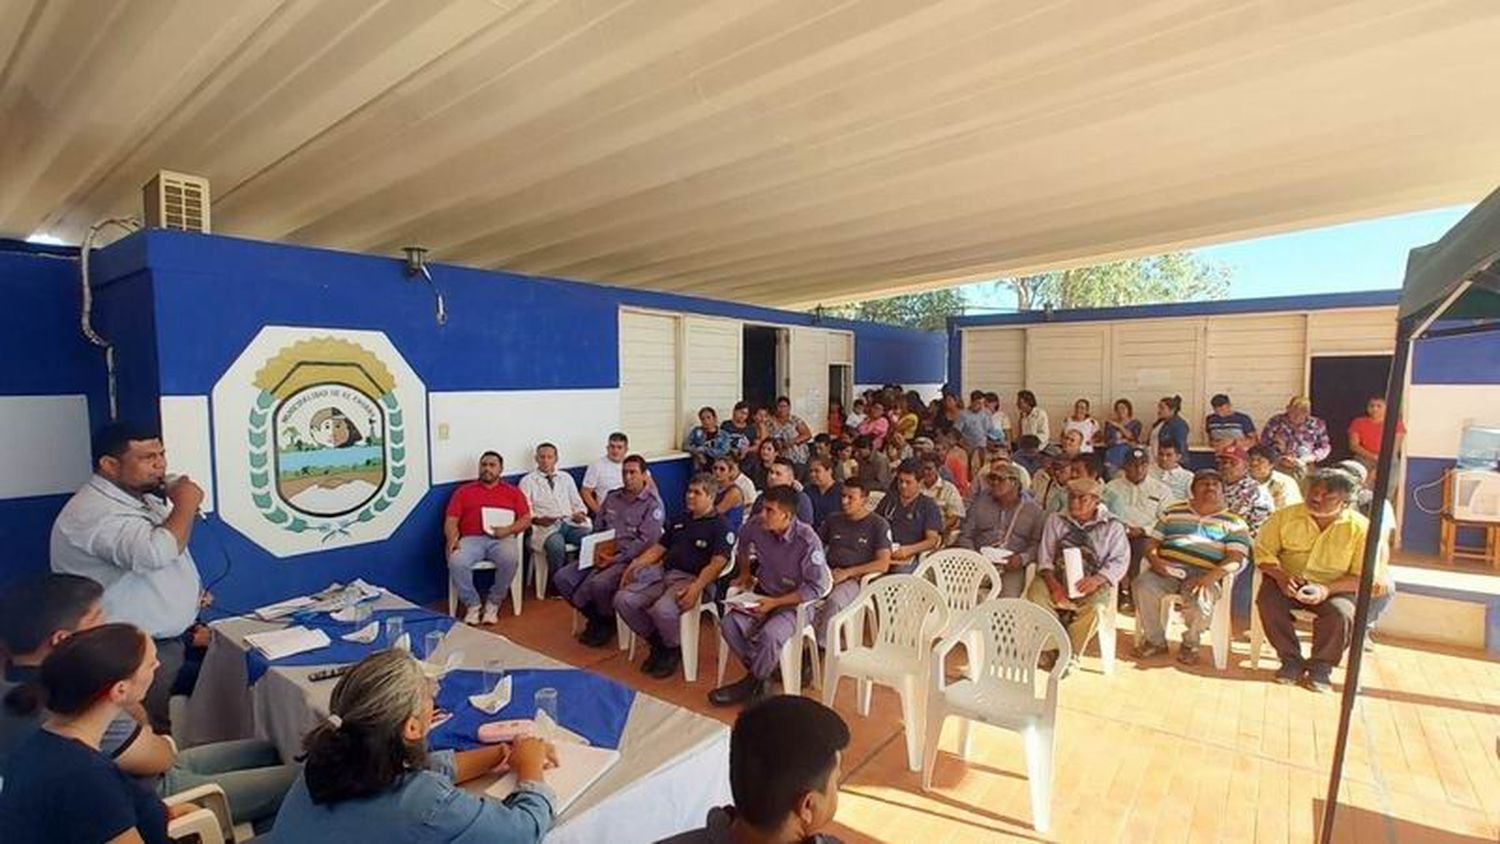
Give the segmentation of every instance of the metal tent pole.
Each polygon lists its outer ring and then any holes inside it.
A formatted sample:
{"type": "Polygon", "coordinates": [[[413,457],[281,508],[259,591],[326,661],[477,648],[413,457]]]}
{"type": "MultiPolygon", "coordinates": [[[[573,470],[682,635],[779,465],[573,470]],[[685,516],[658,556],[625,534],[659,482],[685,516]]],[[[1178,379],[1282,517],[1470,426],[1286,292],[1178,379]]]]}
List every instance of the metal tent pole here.
{"type": "Polygon", "coordinates": [[[1404,386],[1413,340],[1413,324],[1401,320],[1398,324],[1395,353],[1386,393],[1387,410],[1382,431],[1382,448],[1377,461],[1374,496],[1370,517],[1370,525],[1363,553],[1353,630],[1353,639],[1348,648],[1348,665],[1341,703],[1340,716],[1319,840],[1324,844],[1331,842],[1353,711],[1358,693],[1371,596],[1383,528],[1386,498],[1389,494],[1396,440],[1396,431],[1404,395],[1404,386]]]}

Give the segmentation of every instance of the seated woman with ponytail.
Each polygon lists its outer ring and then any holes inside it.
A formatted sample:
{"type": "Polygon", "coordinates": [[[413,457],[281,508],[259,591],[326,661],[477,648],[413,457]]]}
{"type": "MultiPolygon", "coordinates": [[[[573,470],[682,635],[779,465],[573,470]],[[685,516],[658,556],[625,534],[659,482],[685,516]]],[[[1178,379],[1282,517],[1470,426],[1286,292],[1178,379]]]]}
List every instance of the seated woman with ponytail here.
{"type": "Polygon", "coordinates": [[[154,641],[135,627],[122,624],[106,624],[68,636],[53,649],[41,666],[38,681],[11,691],[9,703],[47,709],[47,720],[17,746],[4,772],[4,786],[0,793],[0,840],[13,844],[36,842],[109,842],[113,844],[166,843],[168,817],[194,809],[189,803],[169,809],[158,796],[118,768],[98,747],[107,727],[128,708],[142,703],[158,665],[154,641]]]}
{"type": "Polygon", "coordinates": [[[552,747],[540,739],[525,737],[508,744],[461,752],[427,750],[427,738],[434,711],[434,688],[417,662],[402,650],[388,650],[366,657],[341,678],[331,695],[329,718],[306,736],[304,770],[284,800],[273,829],[277,841],[398,841],[408,844],[427,842],[538,842],[553,823],[553,793],[543,779],[543,769],[556,762],[552,747]],[[518,789],[502,802],[482,798],[454,786],[504,765],[517,772],[518,789]]]}

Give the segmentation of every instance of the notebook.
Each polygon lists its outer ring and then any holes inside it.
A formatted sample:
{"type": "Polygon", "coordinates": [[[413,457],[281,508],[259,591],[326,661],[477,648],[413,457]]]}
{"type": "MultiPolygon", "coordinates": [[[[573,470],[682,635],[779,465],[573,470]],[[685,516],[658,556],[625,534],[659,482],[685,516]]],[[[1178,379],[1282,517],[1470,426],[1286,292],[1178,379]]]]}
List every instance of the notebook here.
{"type": "Polygon", "coordinates": [[[245,637],[246,642],[263,653],[268,660],[272,661],[294,655],[327,647],[331,644],[331,640],[322,629],[293,626],[284,629],[251,634],[245,637]]]}
{"type": "MultiPolygon", "coordinates": [[[[554,744],[559,762],[558,767],[546,771],[545,778],[556,794],[557,800],[554,810],[557,815],[565,812],[571,804],[618,762],[621,756],[620,751],[577,744],[560,742],[554,744]]],[[[516,773],[510,772],[486,789],[485,794],[498,800],[502,800],[514,792],[518,779],[516,773]]]]}
{"type": "Polygon", "coordinates": [[[592,568],[597,555],[601,550],[612,551],[615,534],[614,530],[605,530],[585,536],[580,543],[578,562],[580,569],[592,568]],[[601,545],[605,546],[602,550],[601,545]]]}

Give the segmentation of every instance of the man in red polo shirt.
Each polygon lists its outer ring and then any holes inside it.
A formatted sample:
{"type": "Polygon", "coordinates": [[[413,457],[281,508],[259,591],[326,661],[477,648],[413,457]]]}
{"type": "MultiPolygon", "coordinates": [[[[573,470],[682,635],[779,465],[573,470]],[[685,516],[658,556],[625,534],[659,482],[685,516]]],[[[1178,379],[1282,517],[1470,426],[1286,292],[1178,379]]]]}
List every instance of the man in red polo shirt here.
{"type": "Polygon", "coordinates": [[[461,485],[453,492],[447,507],[444,525],[445,553],[452,582],[466,610],[463,622],[472,625],[481,623],[481,601],[474,584],[474,566],[485,559],[494,564],[496,573],[487,604],[483,606],[483,624],[495,624],[498,620],[499,607],[520,565],[521,543],[514,538],[527,530],[532,520],[526,496],[516,487],[501,480],[504,459],[495,451],[487,451],[480,458],[478,479],[461,485]],[[503,524],[507,511],[511,521],[503,524]]]}

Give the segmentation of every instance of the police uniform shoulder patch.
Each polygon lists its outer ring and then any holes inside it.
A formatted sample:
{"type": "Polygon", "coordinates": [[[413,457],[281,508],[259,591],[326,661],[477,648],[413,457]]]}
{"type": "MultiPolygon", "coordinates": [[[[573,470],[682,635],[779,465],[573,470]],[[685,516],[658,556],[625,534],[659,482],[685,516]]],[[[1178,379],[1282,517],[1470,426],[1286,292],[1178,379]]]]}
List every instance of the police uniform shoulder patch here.
{"type": "Polygon", "coordinates": [[[726,532],[725,540],[726,544],[733,545],[736,537],[734,531],[726,532]]]}
{"type": "Polygon", "coordinates": [[[661,520],[664,516],[664,512],[662,508],[656,508],[653,513],[653,518],[657,520],[661,520]]]}
{"type": "Polygon", "coordinates": [[[826,565],[826,558],[825,553],[821,550],[814,550],[811,556],[813,562],[820,565],[826,565]]]}

